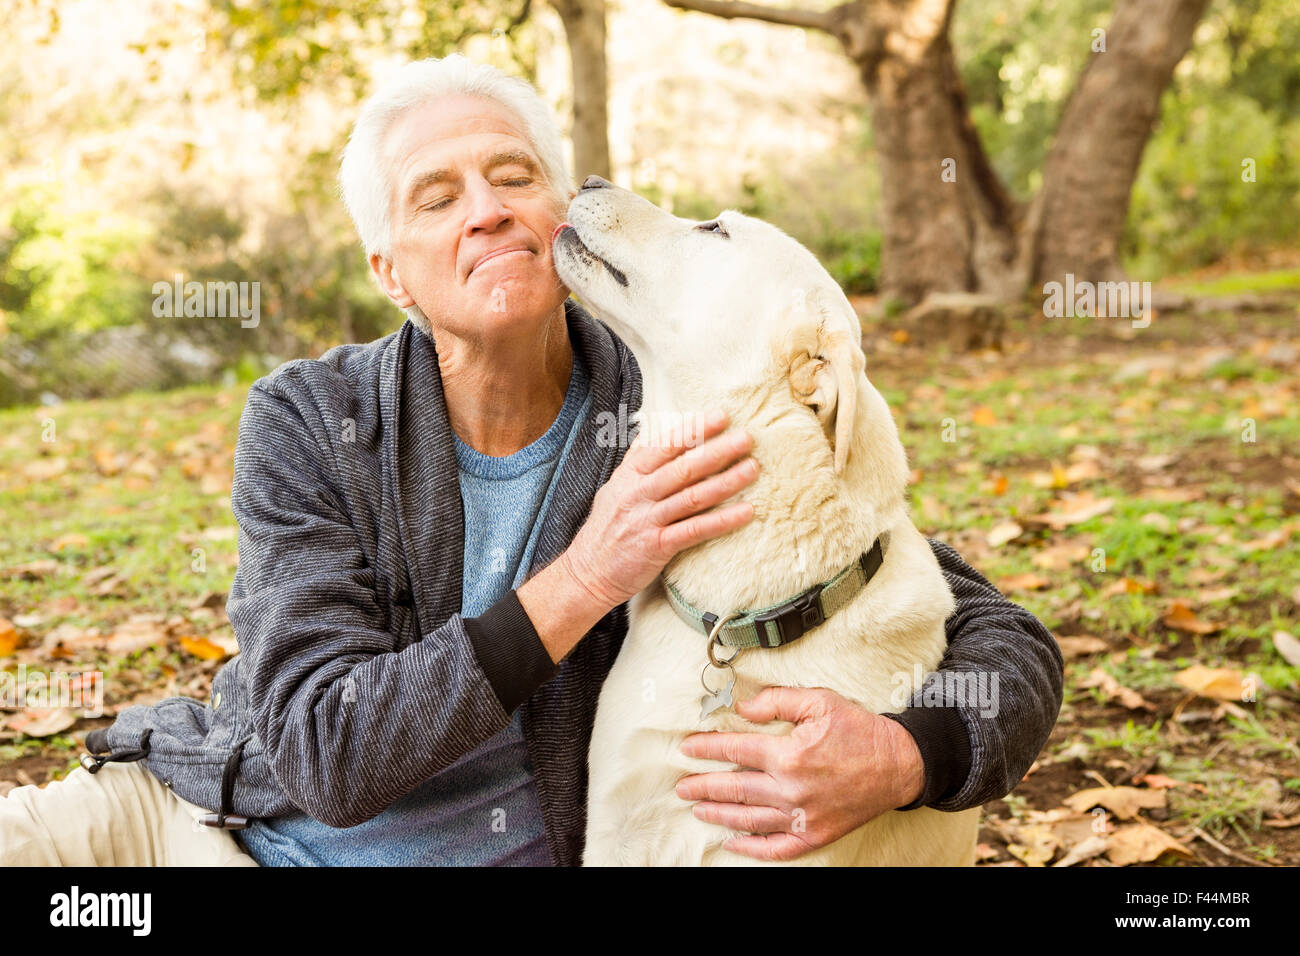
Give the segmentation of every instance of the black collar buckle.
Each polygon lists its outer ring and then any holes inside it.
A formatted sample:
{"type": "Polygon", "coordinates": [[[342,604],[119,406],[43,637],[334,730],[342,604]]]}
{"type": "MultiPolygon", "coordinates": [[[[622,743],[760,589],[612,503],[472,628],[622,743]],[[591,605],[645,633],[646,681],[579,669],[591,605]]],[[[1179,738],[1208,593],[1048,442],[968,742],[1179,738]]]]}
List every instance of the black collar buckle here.
{"type": "Polygon", "coordinates": [[[785,604],[752,618],[764,648],[780,647],[793,642],[825,621],[819,598],[824,585],[819,583],[785,604]],[[766,628],[766,622],[774,622],[780,638],[774,643],[766,628]]]}

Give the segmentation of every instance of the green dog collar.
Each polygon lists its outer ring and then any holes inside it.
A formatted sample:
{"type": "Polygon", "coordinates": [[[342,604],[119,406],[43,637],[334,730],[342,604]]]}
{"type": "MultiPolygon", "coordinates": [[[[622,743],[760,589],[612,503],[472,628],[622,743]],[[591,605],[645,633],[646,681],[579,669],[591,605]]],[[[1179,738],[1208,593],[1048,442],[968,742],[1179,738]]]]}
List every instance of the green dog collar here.
{"type": "MultiPolygon", "coordinates": [[[[717,638],[723,645],[735,648],[777,648],[791,643],[827,620],[854,599],[873,577],[883,562],[882,537],[878,537],[871,548],[829,580],[818,584],[781,603],[731,616],[718,631],[717,638]]],[[[687,602],[670,582],[665,581],[670,604],[681,619],[707,637],[717,623],[719,616],[707,611],[701,611],[687,602]]]]}

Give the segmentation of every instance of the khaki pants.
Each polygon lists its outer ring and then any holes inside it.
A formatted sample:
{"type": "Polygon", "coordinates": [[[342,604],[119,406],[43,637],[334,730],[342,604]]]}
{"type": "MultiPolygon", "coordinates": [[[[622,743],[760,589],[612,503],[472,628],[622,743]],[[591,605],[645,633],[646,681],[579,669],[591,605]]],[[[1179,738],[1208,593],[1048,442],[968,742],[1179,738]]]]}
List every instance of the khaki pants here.
{"type": "Polygon", "coordinates": [[[64,780],[50,782],[45,787],[19,786],[0,800],[0,866],[256,866],[257,862],[240,848],[230,832],[199,825],[195,820],[208,811],[179,798],[139,762],[105,763],[95,775],[78,766],[64,780]]]}

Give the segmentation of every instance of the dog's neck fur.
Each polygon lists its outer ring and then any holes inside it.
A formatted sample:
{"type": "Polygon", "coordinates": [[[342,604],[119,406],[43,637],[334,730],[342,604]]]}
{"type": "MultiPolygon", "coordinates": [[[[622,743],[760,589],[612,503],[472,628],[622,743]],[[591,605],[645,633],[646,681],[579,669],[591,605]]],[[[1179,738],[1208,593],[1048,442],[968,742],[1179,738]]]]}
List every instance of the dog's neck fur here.
{"type": "Polygon", "coordinates": [[[782,602],[816,583],[826,581],[870,548],[880,534],[908,520],[905,506],[906,459],[884,401],[862,376],[858,384],[858,411],[849,458],[843,474],[834,474],[834,450],[809,410],[795,401],[785,380],[769,383],[745,396],[729,396],[722,406],[732,410],[731,425],[744,428],[754,437],[753,455],[761,465],[757,479],[738,499],[752,502],[756,515],[747,525],[681,553],[669,562],[662,574],[696,607],[722,614],[732,610],[749,610],[782,602]]]}

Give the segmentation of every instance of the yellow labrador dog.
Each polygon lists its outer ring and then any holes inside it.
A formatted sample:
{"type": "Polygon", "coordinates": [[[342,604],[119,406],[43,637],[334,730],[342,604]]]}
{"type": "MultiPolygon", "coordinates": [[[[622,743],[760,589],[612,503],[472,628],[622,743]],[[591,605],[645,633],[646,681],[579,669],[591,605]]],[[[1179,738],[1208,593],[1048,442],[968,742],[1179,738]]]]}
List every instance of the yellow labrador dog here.
{"type": "MultiPolygon", "coordinates": [[[[909,519],[905,498],[909,467],[887,404],[866,378],[858,318],[838,286],[810,252],[775,226],[729,210],[707,223],[677,218],[631,192],[592,176],[573,200],[554,241],[554,262],[564,283],[633,349],[644,377],[640,428],[660,429],[692,412],[720,408],[752,435],[760,475],[743,494],[756,514],[744,527],[676,555],[653,584],[632,599],[627,639],[600,695],[589,756],[589,813],[585,865],[741,865],[761,862],[721,849],[731,830],[698,820],[673,788],[684,775],[736,767],[682,755],[683,738],[698,731],[790,733],[791,723],[750,724],[730,706],[770,685],[828,688],[878,714],[903,710],[919,674],[937,668],[946,648],[944,623],[955,604],[931,548],[909,519]]],[[[792,861],[800,864],[965,865],[973,862],[979,810],[946,813],[925,809],[887,812],[831,845],[792,861]]]]}

